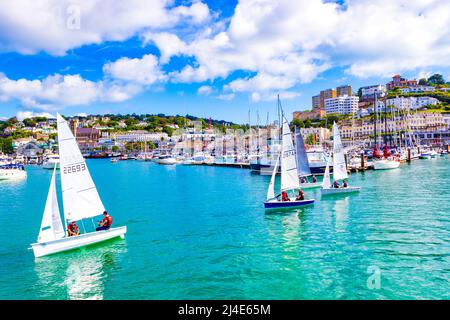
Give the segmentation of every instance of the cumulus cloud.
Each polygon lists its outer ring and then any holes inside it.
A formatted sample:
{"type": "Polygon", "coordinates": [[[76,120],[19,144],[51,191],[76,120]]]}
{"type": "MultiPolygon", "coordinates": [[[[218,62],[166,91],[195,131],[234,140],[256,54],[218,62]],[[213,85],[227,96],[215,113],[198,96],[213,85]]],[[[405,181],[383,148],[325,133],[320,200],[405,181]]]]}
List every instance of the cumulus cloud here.
{"type": "Polygon", "coordinates": [[[204,86],[199,87],[197,91],[198,94],[203,95],[210,95],[212,92],[213,91],[211,87],[206,85],[202,85],[204,86]]]}
{"type": "MultiPolygon", "coordinates": [[[[198,82],[226,77],[236,70],[244,70],[254,74],[254,77],[245,77],[232,81],[224,87],[225,91],[256,93],[254,96],[266,96],[274,90],[282,91],[313,80],[322,72],[333,67],[342,67],[347,74],[362,78],[374,76],[388,77],[395,73],[426,68],[430,69],[440,66],[450,66],[450,62],[447,58],[450,54],[450,2],[446,0],[411,1],[407,0],[382,0],[375,2],[367,0],[349,0],[341,5],[330,1],[316,0],[280,1],[258,0],[239,0],[229,24],[225,29],[219,21],[221,28],[212,26],[204,32],[199,33],[192,41],[185,41],[169,53],[189,55],[195,58],[194,63],[185,66],[171,75],[174,82],[198,82]]],[[[169,52],[163,46],[155,42],[162,52],[169,52]]]]}
{"type": "Polygon", "coordinates": [[[108,41],[122,41],[138,34],[144,44],[153,43],[159,50],[159,58],[150,54],[134,59],[124,57],[104,66],[105,79],[97,82],[85,80],[75,75],[66,79],[61,76],[42,80],[3,80],[0,99],[15,97],[27,106],[37,105],[48,109],[57,104],[85,104],[89,101],[122,101],[151,86],[169,81],[176,83],[201,83],[219,78],[227,82],[218,98],[232,100],[236,94],[247,93],[252,101],[271,100],[278,91],[287,99],[297,96],[296,86],[312,81],[325,71],[334,67],[342,68],[347,74],[362,78],[374,76],[388,77],[404,71],[433,72],[437,68],[450,67],[450,2],[445,0],[346,0],[343,4],[322,0],[239,0],[231,18],[220,19],[200,0],[178,6],[173,0],[132,0],[125,3],[111,0],[73,1],[64,0],[30,1],[18,0],[4,3],[0,15],[0,50],[11,50],[26,54],[42,51],[58,55],[82,45],[108,41]],[[178,64],[168,73],[161,72],[163,66],[168,64],[173,56],[189,56],[185,65],[178,64]],[[80,20],[67,26],[67,9],[71,5],[80,8],[80,20]],[[244,71],[239,78],[227,80],[235,71],[244,71]],[[78,22],[80,28],[69,28],[78,22]],[[67,97],[55,97],[67,92],[67,97]]]}
{"type": "Polygon", "coordinates": [[[233,93],[229,93],[231,94],[220,94],[217,98],[221,100],[228,101],[233,100],[235,98],[235,94],[233,93]]]}
{"type": "Polygon", "coordinates": [[[3,74],[0,74],[0,101],[7,101],[14,99],[18,100],[24,108],[33,110],[54,111],[69,106],[89,105],[95,102],[102,101],[117,102],[126,100],[138,92],[141,88],[128,84],[122,85],[112,82],[103,80],[96,82],[84,79],[79,75],[61,75],[57,74],[48,76],[42,80],[32,80],[22,79],[14,80],[10,79],[3,74]]]}
{"type": "Polygon", "coordinates": [[[140,33],[150,30],[159,30],[175,27],[179,22],[196,24],[206,22],[209,17],[209,8],[201,2],[196,1],[189,6],[173,7],[173,0],[130,0],[126,1],[104,0],[93,0],[89,1],[75,0],[38,0],[34,1],[22,0],[14,1],[2,1],[2,10],[0,10],[0,50],[8,50],[15,51],[25,54],[32,54],[40,51],[44,51],[54,55],[63,55],[70,49],[76,48],[88,44],[97,44],[107,41],[122,41],[140,33]]]}
{"type": "Polygon", "coordinates": [[[103,70],[105,74],[110,76],[115,79],[122,80],[129,82],[134,82],[139,84],[148,85],[153,84],[158,81],[163,81],[165,77],[159,67],[158,58],[150,53],[140,58],[129,59],[125,57],[104,65],[103,70]]]}
{"type": "Polygon", "coordinates": [[[20,121],[21,121],[28,118],[37,117],[44,117],[53,119],[57,117],[53,114],[46,112],[42,112],[24,111],[18,111],[16,114],[16,118],[20,121]]]}

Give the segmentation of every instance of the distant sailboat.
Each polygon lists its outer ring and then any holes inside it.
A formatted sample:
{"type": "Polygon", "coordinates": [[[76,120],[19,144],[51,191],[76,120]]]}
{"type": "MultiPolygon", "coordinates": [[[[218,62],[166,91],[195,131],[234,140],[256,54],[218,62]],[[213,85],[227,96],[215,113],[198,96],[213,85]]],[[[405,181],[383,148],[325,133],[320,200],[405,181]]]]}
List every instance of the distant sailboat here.
{"type": "Polygon", "coordinates": [[[268,189],[266,202],[264,202],[265,209],[279,209],[296,207],[313,204],[315,199],[297,200],[289,197],[288,193],[296,190],[300,189],[299,176],[297,166],[296,154],[293,143],[291,133],[287,119],[282,115],[283,119],[282,132],[282,146],[281,155],[278,156],[276,165],[273,170],[270,184],[268,189]],[[281,195],[285,192],[288,197],[287,201],[284,201],[275,197],[274,188],[275,177],[278,169],[278,163],[281,157],[281,195]]]}
{"type": "MultiPolygon", "coordinates": [[[[345,160],[344,154],[344,150],[342,144],[338,127],[335,122],[333,125],[333,180],[335,181],[348,179],[348,175],[345,160]]],[[[322,195],[356,192],[360,191],[360,187],[349,187],[351,186],[344,187],[334,188],[330,180],[329,165],[329,160],[326,167],[321,189],[322,195]]]]}
{"type": "MultiPolygon", "coordinates": [[[[297,168],[299,173],[299,177],[304,178],[311,176],[311,172],[308,159],[306,152],[304,143],[303,138],[300,131],[297,131],[297,128],[295,128],[295,142],[297,162],[297,168]]],[[[308,182],[307,179],[305,183],[300,181],[300,186],[302,189],[315,188],[322,186],[320,182],[308,182]]]]}
{"type": "MultiPolygon", "coordinates": [[[[58,140],[60,160],[60,168],[62,195],[64,211],[64,221],[78,221],[83,219],[101,215],[105,210],[94,183],[89,173],[85,160],[82,155],[75,139],[66,121],[57,113],[57,122],[58,140]]],[[[78,236],[66,237],[62,226],[56,194],[55,179],[55,169],[54,169],[37,243],[31,244],[35,257],[43,256],[73,249],[107,240],[116,237],[124,237],[127,230],[126,226],[114,228],[82,234],[78,236]]]]}

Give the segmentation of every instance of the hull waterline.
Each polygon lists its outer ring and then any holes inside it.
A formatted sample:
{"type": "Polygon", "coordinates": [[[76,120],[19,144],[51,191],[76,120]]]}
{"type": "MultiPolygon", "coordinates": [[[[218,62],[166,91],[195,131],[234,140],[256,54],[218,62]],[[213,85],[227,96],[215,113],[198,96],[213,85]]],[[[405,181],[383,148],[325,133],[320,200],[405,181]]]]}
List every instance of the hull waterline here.
{"type": "Polygon", "coordinates": [[[108,230],[98,231],[84,234],[77,236],[64,238],[43,243],[34,243],[30,245],[36,258],[57,253],[71,250],[101,242],[118,237],[124,238],[124,236],[127,231],[126,225],[122,227],[112,228],[108,230]]]}
{"type": "Polygon", "coordinates": [[[287,209],[292,208],[305,206],[314,204],[315,200],[313,199],[306,199],[308,200],[294,201],[286,201],[282,202],[280,201],[268,201],[264,202],[264,205],[265,209],[287,209]]]}
{"type": "Polygon", "coordinates": [[[322,195],[333,195],[344,194],[348,193],[359,192],[361,188],[359,187],[348,187],[342,188],[321,188],[321,191],[322,195]]]}

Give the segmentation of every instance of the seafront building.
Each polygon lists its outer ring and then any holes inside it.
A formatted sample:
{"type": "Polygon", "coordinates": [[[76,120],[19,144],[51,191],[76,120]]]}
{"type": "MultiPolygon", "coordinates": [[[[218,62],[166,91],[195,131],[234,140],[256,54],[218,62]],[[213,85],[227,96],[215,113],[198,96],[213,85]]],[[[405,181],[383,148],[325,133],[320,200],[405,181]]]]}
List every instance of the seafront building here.
{"type": "Polygon", "coordinates": [[[379,99],[385,96],[386,92],[387,92],[386,87],[385,85],[381,84],[376,84],[378,85],[373,85],[362,87],[360,88],[361,94],[361,101],[364,102],[373,102],[375,98],[379,99]]]}
{"type": "MultiPolygon", "coordinates": [[[[408,114],[409,115],[404,115],[399,119],[392,120],[387,118],[386,125],[384,120],[379,121],[377,127],[377,134],[380,134],[386,131],[389,133],[408,130],[407,131],[415,133],[422,133],[445,132],[449,130],[448,124],[441,113],[419,112],[408,114]]],[[[375,125],[372,120],[354,120],[353,126],[349,120],[341,126],[341,137],[344,139],[355,139],[364,140],[374,136],[375,125]]]]}
{"type": "Polygon", "coordinates": [[[400,96],[402,97],[398,97],[386,99],[386,106],[395,106],[396,108],[405,110],[410,109],[418,109],[431,105],[437,105],[440,101],[435,98],[426,96],[412,97],[404,97],[400,96]]]}
{"type": "Polygon", "coordinates": [[[349,96],[346,95],[333,98],[325,99],[325,110],[326,114],[335,114],[333,113],[342,114],[352,114],[358,112],[358,106],[359,98],[356,96],[349,96]]]}

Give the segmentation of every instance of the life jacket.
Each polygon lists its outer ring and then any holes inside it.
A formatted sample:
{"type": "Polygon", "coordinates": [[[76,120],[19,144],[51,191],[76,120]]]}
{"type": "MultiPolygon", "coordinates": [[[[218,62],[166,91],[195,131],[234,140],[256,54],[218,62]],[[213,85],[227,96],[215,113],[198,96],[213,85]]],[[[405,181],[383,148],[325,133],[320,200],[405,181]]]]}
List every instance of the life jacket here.
{"type": "Polygon", "coordinates": [[[104,219],[103,217],[103,222],[102,220],[104,226],[106,227],[110,227],[112,224],[112,217],[108,215],[108,217],[107,215],[104,219]]]}

